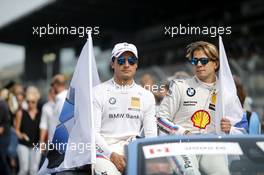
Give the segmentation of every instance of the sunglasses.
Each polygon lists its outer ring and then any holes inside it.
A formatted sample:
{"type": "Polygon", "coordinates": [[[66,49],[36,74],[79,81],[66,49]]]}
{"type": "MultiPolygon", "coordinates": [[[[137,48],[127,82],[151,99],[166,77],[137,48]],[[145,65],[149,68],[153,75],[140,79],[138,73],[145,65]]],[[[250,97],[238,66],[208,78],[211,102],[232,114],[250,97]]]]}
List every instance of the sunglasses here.
{"type": "MultiPolygon", "coordinates": [[[[129,56],[127,60],[130,65],[133,65],[137,63],[137,58],[132,56],[129,56]]],[[[118,57],[117,59],[117,63],[120,65],[124,65],[126,61],[126,58],[124,57],[118,57]]]]}
{"type": "Polygon", "coordinates": [[[192,65],[198,65],[199,61],[202,65],[205,65],[210,61],[212,60],[208,58],[198,58],[200,59],[196,58],[191,58],[190,62],[191,62],[192,65]]]}
{"type": "Polygon", "coordinates": [[[35,104],[36,102],[37,101],[27,100],[27,103],[30,103],[35,104]]]}

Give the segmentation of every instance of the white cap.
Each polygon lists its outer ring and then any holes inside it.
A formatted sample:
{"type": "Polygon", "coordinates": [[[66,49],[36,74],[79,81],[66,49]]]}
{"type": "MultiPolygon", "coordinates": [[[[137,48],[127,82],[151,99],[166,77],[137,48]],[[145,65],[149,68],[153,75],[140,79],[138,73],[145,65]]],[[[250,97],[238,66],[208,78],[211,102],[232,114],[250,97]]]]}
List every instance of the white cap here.
{"type": "Polygon", "coordinates": [[[131,52],[136,56],[134,57],[138,58],[138,54],[136,46],[132,44],[126,43],[128,42],[122,42],[124,43],[119,43],[115,45],[112,51],[112,56],[111,58],[115,57],[116,58],[118,57],[123,53],[127,51],[131,52]]]}

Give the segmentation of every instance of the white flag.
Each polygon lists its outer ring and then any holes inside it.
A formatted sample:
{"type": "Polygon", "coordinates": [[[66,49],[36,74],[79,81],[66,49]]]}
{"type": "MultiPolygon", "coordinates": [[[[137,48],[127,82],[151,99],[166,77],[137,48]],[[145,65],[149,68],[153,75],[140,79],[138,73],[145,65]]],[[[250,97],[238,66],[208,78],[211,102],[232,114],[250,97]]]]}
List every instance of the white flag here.
{"type": "Polygon", "coordinates": [[[69,90],[59,117],[59,123],[54,134],[52,142],[46,159],[42,167],[38,173],[39,175],[57,172],[89,164],[95,163],[96,156],[93,112],[92,101],[92,87],[100,83],[94,56],[91,33],[89,33],[88,39],[81,52],[71,81],[69,90]]]}
{"type": "Polygon", "coordinates": [[[219,57],[220,65],[219,74],[219,78],[217,81],[218,91],[216,107],[216,130],[217,134],[221,134],[220,121],[223,117],[227,118],[231,121],[231,125],[234,126],[238,123],[242,121],[243,115],[243,110],[237,94],[235,83],[230,69],[225,51],[221,36],[219,36],[219,57]]]}

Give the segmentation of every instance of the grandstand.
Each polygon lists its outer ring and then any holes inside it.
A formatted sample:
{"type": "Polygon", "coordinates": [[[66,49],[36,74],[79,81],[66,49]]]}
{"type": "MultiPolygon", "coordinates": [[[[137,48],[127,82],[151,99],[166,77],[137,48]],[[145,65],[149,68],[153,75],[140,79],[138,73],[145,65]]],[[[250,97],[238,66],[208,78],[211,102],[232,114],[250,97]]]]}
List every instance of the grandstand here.
{"type": "MultiPolygon", "coordinates": [[[[263,48],[264,44],[264,34],[262,30],[264,26],[264,2],[261,0],[252,0],[230,1],[225,0],[214,3],[211,1],[192,1],[190,0],[182,1],[176,6],[171,2],[151,1],[131,1],[77,0],[73,1],[67,0],[54,0],[48,4],[32,11],[23,16],[0,27],[0,42],[21,45],[26,49],[24,68],[23,72],[13,76],[27,83],[34,81],[45,82],[47,78],[46,66],[42,60],[44,54],[55,53],[61,60],[65,59],[60,54],[61,49],[66,48],[73,48],[76,58],[85,41],[85,37],[81,37],[77,34],[73,35],[45,35],[41,37],[33,34],[33,27],[40,27],[49,25],[53,26],[76,27],[86,26],[94,28],[98,26],[100,31],[98,35],[94,35],[94,44],[98,50],[96,54],[97,62],[102,80],[109,78],[111,72],[108,65],[110,54],[110,50],[116,42],[122,41],[126,40],[135,44],[139,48],[140,64],[138,77],[144,72],[149,72],[156,76],[158,81],[162,82],[169,76],[173,75],[175,71],[184,70],[190,73],[190,69],[186,63],[185,52],[185,48],[188,43],[198,40],[206,40],[217,44],[217,37],[213,37],[209,34],[205,35],[191,34],[178,34],[173,36],[165,34],[166,30],[165,27],[178,27],[181,25],[187,27],[226,27],[231,26],[231,34],[223,35],[223,39],[233,72],[242,77],[243,83],[246,87],[249,95],[253,98],[253,107],[262,117],[264,113],[264,95],[263,91],[264,85],[264,76],[263,72],[264,60],[263,48]]],[[[53,74],[57,73],[61,71],[60,60],[57,58],[53,65],[53,74]]]]}

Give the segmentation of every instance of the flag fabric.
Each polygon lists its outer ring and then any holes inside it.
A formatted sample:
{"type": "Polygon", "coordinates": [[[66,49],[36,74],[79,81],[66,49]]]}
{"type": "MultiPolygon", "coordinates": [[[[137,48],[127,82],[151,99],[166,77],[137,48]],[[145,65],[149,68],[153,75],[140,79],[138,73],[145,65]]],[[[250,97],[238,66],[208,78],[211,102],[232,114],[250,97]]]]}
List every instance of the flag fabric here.
{"type": "Polygon", "coordinates": [[[222,40],[222,36],[219,36],[219,60],[220,62],[219,77],[217,80],[217,87],[218,91],[216,107],[216,116],[215,120],[216,126],[216,130],[217,134],[222,134],[220,126],[220,122],[223,117],[225,117],[229,119],[231,123],[232,126],[236,126],[240,121],[241,123],[243,116],[243,110],[237,94],[235,83],[230,69],[222,40]]]}
{"type": "Polygon", "coordinates": [[[89,33],[87,41],[82,50],[77,63],[64,104],[61,112],[59,116],[59,121],[54,134],[52,142],[49,146],[47,157],[42,167],[38,173],[40,175],[64,171],[72,168],[94,163],[96,158],[95,143],[94,124],[92,102],[92,87],[100,83],[99,76],[97,70],[93,49],[91,33],[89,33]]]}

